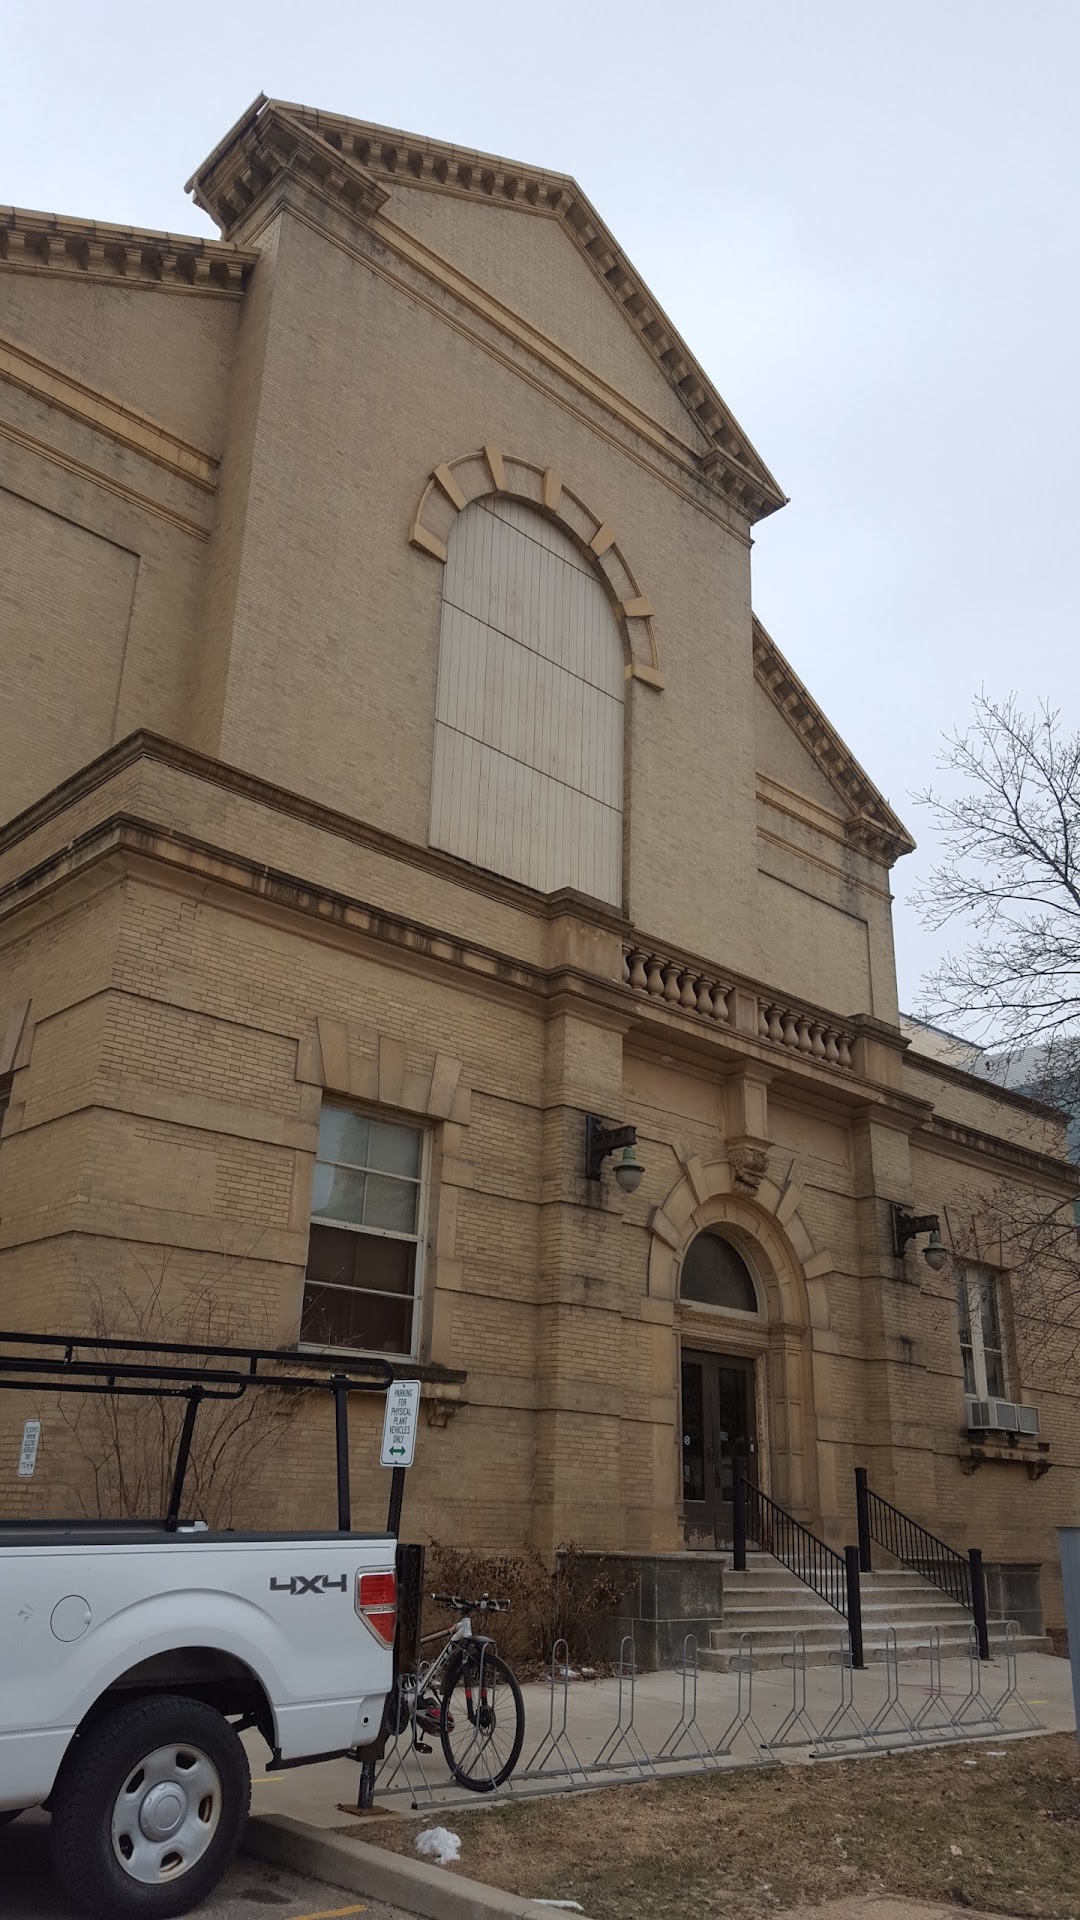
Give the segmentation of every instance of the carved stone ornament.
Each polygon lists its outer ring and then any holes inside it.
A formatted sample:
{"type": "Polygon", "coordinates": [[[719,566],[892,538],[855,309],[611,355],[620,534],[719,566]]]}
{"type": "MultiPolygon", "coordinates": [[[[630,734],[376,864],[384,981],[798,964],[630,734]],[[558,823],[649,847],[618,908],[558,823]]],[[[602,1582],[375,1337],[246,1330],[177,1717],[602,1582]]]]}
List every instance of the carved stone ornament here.
{"type": "Polygon", "coordinates": [[[728,1157],[735,1190],[756,1194],[761,1181],[768,1172],[769,1154],[763,1149],[747,1146],[736,1146],[729,1149],[728,1157]]]}
{"type": "Polygon", "coordinates": [[[428,1428],[445,1429],[460,1411],[463,1404],[461,1399],[440,1396],[434,1397],[423,1396],[422,1402],[425,1412],[428,1428]]]}

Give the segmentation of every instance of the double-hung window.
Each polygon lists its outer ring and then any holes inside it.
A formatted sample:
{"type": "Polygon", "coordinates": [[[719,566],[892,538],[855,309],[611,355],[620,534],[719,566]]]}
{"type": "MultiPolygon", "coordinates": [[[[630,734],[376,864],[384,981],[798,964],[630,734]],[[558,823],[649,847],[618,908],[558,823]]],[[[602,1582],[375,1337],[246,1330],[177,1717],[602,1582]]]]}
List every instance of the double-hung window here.
{"type": "Polygon", "coordinates": [[[981,1399],[1008,1398],[999,1293],[999,1276],[991,1269],[959,1265],[956,1271],[957,1305],[965,1394],[981,1399]]]}
{"type": "Polygon", "coordinates": [[[416,1352],[422,1256],[427,1137],[425,1130],[346,1109],[325,1105],[321,1111],[301,1326],[301,1343],[409,1356],[416,1352]]]}

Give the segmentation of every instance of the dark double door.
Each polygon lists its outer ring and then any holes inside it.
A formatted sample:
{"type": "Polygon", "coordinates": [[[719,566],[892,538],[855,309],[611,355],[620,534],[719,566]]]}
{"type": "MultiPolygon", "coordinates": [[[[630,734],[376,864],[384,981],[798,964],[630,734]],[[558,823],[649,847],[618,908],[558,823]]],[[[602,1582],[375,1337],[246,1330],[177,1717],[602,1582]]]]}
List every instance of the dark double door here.
{"type": "Polygon", "coordinates": [[[682,1349],[681,1386],[682,1491],[686,1544],[704,1548],[730,1544],[733,1536],[733,1488],[737,1464],[750,1479],[756,1479],[756,1435],[753,1362],[747,1359],[682,1349]]]}

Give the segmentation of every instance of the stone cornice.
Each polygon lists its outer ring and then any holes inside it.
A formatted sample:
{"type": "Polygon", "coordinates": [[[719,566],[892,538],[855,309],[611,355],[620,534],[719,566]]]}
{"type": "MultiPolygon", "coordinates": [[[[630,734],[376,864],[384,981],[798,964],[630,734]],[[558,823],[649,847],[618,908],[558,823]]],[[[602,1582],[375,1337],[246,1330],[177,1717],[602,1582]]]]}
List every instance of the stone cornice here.
{"type": "Polygon", "coordinates": [[[1080,1194],[1080,1170],[1073,1163],[1018,1144],[1001,1136],[970,1127],[935,1113],[913,1137],[913,1143],[945,1152],[956,1152],[977,1164],[989,1159],[1016,1172],[1028,1175],[1062,1189],[1070,1196],[1080,1194]]]}
{"type": "MultiPolygon", "coordinates": [[[[853,1066],[841,1071],[803,1047],[801,1034],[774,1036],[760,1009],[783,1004],[752,981],[734,989],[741,1002],[725,1023],[634,991],[578,962],[570,948],[554,963],[539,964],[359,899],[137,812],[109,810],[19,871],[0,890],[0,917],[54,912],[62,889],[72,888],[76,898],[104,882],[117,860],[173,887],[219,891],[220,898],[249,903],[240,910],[287,921],[300,916],[318,939],[362,950],[397,968],[452,980],[470,992],[510,999],[525,996],[548,1013],[587,1005],[590,1020],[625,1032],[634,1048],[707,1066],[710,1078],[754,1063],[754,1069],[849,1122],[867,1114],[900,1125],[929,1148],[1020,1170],[1073,1192],[1079,1180],[1070,1163],[951,1121],[862,1063],[859,1048],[863,1032],[903,1052],[903,1039],[890,1025],[857,1015],[848,1025],[855,1041],[853,1066]]],[[[333,832],[348,824],[346,818],[153,736],[134,735],[7,826],[0,840],[9,846],[143,755],[208,778],[219,772],[228,785],[289,809],[333,832]]],[[[528,899],[528,890],[507,886],[507,894],[550,920],[566,917],[616,933],[626,926],[600,904],[571,893],[528,899]]],[[[804,1006],[793,1026],[829,1028],[831,1016],[804,1006]]]]}
{"type": "MultiPolygon", "coordinates": [[[[527,998],[550,1015],[587,1006],[589,1021],[625,1032],[636,1025],[638,1045],[646,1039],[646,1028],[630,1019],[626,989],[568,959],[542,966],[384,909],[138,814],[119,811],[106,814],[0,887],[0,917],[53,914],[65,888],[81,899],[116,871],[137,871],[177,889],[193,888],[203,900],[211,891],[240,910],[287,924],[300,917],[319,941],[363,951],[398,970],[447,979],[469,992],[505,1000],[527,998]]],[[[785,1078],[802,1080],[833,1108],[852,1114],[866,1106],[922,1121],[927,1109],[895,1089],[856,1076],[820,1072],[817,1062],[788,1055],[785,1078]]],[[[766,1038],[733,1029],[729,1034],[711,1034],[706,1045],[714,1063],[753,1062],[773,1067],[775,1052],[766,1038]]],[[[656,1042],[670,1053],[674,1036],[670,1026],[656,1042]]]]}
{"type": "Polygon", "coordinates": [[[172,768],[311,826],[314,830],[341,837],[386,856],[456,882],[547,922],[571,913],[602,929],[626,937],[630,925],[614,907],[566,887],[548,895],[472,866],[451,855],[423,846],[234,766],[147,730],[136,730],[0,827],[0,855],[141,760],[172,768]]]}
{"type": "Polygon", "coordinates": [[[187,182],[185,188],[226,234],[245,221],[280,175],[288,174],[317,188],[320,193],[359,218],[372,218],[389,198],[371,171],[350,152],[328,142],[288,105],[260,96],[227,139],[187,182]]]}
{"type": "Polygon", "coordinates": [[[0,207],[0,268],[36,272],[49,271],[126,286],[239,297],[258,254],[227,241],[144,230],[13,207],[0,207]]]}
{"type": "Polygon", "coordinates": [[[914,840],[829,721],[755,615],[753,626],[753,656],[755,677],[806,748],[844,804],[847,814],[844,830],[846,842],[889,868],[899,856],[914,851],[914,840]]]}
{"type": "Polygon", "coordinates": [[[574,179],[439,141],[260,96],[189,181],[186,188],[228,235],[242,223],[283,168],[310,179],[357,217],[371,219],[390,198],[395,183],[556,218],[588,262],[679,397],[708,445],[700,460],[700,475],[752,523],[783,506],[787,499],[705,373],[574,179]]]}
{"type": "Polygon", "coordinates": [[[971,1073],[951,1063],[920,1052],[907,1040],[905,1044],[904,1067],[957,1086],[1000,1104],[1014,1107],[1038,1118],[1065,1125],[1069,1123],[1070,1115],[1065,1111],[1014,1088],[1001,1085],[990,1078],[971,1073]]]}

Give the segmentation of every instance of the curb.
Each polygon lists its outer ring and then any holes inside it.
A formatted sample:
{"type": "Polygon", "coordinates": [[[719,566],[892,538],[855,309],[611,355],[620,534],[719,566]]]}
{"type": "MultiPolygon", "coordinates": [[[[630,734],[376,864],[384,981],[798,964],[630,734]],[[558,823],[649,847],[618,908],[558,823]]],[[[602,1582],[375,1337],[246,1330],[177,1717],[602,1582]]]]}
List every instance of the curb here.
{"type": "Polygon", "coordinates": [[[327,1883],[395,1905],[425,1920],[521,1920],[551,1920],[552,1909],[421,1861],[401,1856],[366,1842],[327,1832],[282,1814],[250,1818],[241,1850],[258,1858],[308,1874],[327,1883]]]}

